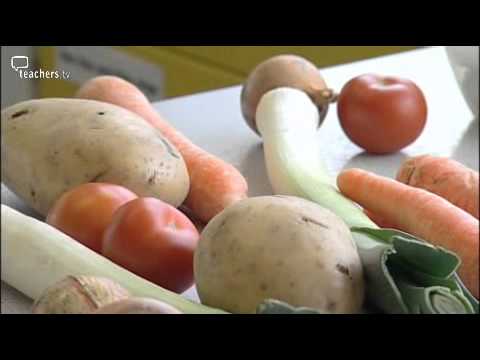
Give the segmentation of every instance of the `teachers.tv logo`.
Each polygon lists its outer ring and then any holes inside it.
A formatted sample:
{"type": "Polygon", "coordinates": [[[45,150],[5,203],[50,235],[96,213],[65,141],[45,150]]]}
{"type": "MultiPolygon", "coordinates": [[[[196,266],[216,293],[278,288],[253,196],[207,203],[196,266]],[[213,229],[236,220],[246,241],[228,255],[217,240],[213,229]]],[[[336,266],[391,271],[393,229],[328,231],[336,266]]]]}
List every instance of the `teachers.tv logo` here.
{"type": "Polygon", "coordinates": [[[29,69],[29,57],[25,56],[13,56],[11,59],[11,66],[19,75],[21,79],[59,79],[68,80],[70,77],[70,72],[58,70],[51,71],[47,70],[37,69],[33,70],[29,69]]]}

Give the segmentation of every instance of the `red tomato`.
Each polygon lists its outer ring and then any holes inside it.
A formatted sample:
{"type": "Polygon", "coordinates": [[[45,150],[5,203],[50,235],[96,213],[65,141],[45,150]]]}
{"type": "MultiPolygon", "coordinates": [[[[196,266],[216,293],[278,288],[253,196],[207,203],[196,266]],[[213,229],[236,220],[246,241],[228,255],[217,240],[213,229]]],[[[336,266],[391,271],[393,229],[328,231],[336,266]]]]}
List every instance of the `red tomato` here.
{"type": "Polygon", "coordinates": [[[175,292],[180,293],[192,286],[194,282],[193,265],[194,254],[199,238],[199,233],[190,220],[182,213],[172,206],[154,198],[138,198],[121,207],[114,215],[113,221],[104,234],[102,254],[117,264],[146,279],[158,285],[175,292]]]}
{"type": "Polygon", "coordinates": [[[427,104],[423,93],[412,81],[396,77],[390,77],[371,74],[366,74],[353,79],[346,84],[339,95],[337,106],[338,114],[342,128],[351,141],[368,152],[376,154],[384,154],[398,151],[414,142],[422,133],[426,124],[427,116],[427,104]]]}
{"type": "Polygon", "coordinates": [[[63,194],[49,212],[46,222],[56,228],[75,239],[96,252],[100,252],[103,233],[111,221],[114,213],[119,207],[138,197],[133,192],[121,186],[102,183],[88,183],[79,186],[63,194]]]}

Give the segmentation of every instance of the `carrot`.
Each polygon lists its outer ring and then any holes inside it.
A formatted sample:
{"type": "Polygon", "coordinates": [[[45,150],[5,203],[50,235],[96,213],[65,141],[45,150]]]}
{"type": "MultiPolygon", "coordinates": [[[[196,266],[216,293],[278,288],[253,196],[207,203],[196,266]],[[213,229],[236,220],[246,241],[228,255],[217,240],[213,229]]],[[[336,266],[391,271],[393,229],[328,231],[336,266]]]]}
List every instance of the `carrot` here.
{"type": "Polygon", "coordinates": [[[425,190],[412,187],[391,179],[382,177],[359,169],[351,169],[341,172],[337,179],[337,183],[340,190],[345,196],[356,202],[361,206],[381,215],[386,221],[398,225],[398,229],[420,238],[436,246],[440,246],[456,253],[462,261],[459,271],[459,275],[468,289],[478,299],[479,291],[479,221],[463,210],[455,206],[446,200],[425,190]]]}
{"type": "Polygon", "coordinates": [[[397,173],[396,179],[405,184],[415,187],[421,188],[438,195],[444,198],[472,215],[478,219],[479,217],[479,174],[458,162],[448,158],[424,155],[411,158],[404,162],[397,173]]]}
{"type": "Polygon", "coordinates": [[[184,203],[193,213],[197,218],[206,223],[225,208],[237,201],[246,198],[248,189],[247,182],[236,168],[197,146],[173,127],[157,113],[143,93],[131,83],[114,76],[101,76],[90,80],[83,85],[76,94],[77,98],[95,100],[113,104],[127,109],[139,115],[159,130],[170,140],[183,156],[190,176],[190,191],[184,203]]]}
{"type": "Polygon", "coordinates": [[[398,229],[398,226],[392,223],[386,221],[385,219],[378,215],[367,209],[364,209],[364,213],[378,226],[381,228],[386,229],[398,229]]]}

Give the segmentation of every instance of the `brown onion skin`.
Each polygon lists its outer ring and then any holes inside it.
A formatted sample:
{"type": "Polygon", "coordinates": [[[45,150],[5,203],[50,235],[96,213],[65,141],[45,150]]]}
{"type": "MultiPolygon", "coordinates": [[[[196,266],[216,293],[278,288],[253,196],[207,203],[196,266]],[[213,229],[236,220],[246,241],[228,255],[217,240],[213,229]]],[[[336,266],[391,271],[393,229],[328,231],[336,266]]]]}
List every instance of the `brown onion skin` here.
{"type": "Polygon", "coordinates": [[[241,109],[243,116],[246,121],[248,126],[255,132],[260,135],[256,125],[255,117],[258,104],[265,93],[280,87],[288,87],[298,89],[307,93],[318,106],[320,115],[319,126],[323,123],[328,111],[328,101],[324,102],[321,95],[321,92],[328,89],[327,85],[316,66],[307,60],[301,57],[293,55],[279,55],[266,60],[261,63],[251,72],[243,86],[241,94],[241,109]]]}
{"type": "Polygon", "coordinates": [[[92,313],[98,315],[103,315],[134,314],[182,314],[181,312],[172,306],[163,302],[157,300],[145,298],[128,298],[130,299],[125,299],[106,305],[92,313]]]}
{"type": "Polygon", "coordinates": [[[47,288],[44,292],[34,303],[32,311],[33,314],[88,314],[104,306],[122,299],[126,299],[130,296],[129,292],[117,283],[109,279],[99,277],[85,276],[69,276],[47,288]]]}

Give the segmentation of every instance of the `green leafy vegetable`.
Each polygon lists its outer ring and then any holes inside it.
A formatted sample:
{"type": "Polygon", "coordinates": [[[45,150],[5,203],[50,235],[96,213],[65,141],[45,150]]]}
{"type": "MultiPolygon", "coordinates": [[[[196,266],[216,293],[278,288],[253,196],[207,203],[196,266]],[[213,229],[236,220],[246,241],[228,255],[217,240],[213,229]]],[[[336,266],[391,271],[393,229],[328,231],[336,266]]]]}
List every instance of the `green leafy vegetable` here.
{"type": "Polygon", "coordinates": [[[448,313],[469,314],[478,312],[478,303],[463,286],[455,272],[461,264],[460,260],[456,254],[442,248],[433,246],[412,236],[396,230],[384,230],[368,228],[351,228],[352,233],[356,236],[366,235],[370,240],[383,244],[379,246],[364,246],[359,248],[367,279],[367,295],[370,301],[377,303],[382,302],[382,310],[390,313],[437,314],[448,313]]]}

